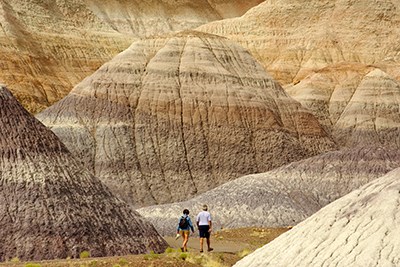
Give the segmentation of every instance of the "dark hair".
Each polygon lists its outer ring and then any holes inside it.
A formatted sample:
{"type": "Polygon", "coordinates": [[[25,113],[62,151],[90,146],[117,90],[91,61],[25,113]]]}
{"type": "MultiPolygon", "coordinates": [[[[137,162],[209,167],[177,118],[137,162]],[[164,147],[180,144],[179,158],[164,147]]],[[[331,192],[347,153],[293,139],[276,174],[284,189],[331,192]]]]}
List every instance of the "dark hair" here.
{"type": "Polygon", "coordinates": [[[183,211],[183,215],[184,214],[188,215],[189,214],[189,210],[188,209],[184,209],[183,211]]]}

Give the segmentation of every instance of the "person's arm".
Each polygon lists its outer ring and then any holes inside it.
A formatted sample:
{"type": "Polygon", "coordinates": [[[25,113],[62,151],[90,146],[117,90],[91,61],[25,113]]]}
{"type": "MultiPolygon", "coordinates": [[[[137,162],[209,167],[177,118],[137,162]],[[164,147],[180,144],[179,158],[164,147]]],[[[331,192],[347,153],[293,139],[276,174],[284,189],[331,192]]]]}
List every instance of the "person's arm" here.
{"type": "Polygon", "coordinates": [[[179,225],[180,219],[179,219],[177,227],[177,234],[179,234],[179,225]]]}
{"type": "Polygon", "coordinates": [[[211,214],[208,219],[209,228],[209,232],[213,231],[212,230],[212,225],[211,214]]]}
{"type": "Polygon", "coordinates": [[[194,232],[194,228],[191,220],[189,216],[189,225],[192,231],[193,234],[194,232]]]}

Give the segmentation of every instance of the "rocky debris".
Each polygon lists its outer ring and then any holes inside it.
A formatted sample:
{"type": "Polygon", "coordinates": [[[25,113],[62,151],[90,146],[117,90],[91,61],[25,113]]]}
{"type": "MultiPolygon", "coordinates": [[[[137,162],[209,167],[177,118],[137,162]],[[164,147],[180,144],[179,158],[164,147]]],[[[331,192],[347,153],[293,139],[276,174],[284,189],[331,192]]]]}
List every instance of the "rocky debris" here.
{"type": "Polygon", "coordinates": [[[156,0],[143,1],[137,0],[110,0],[106,1],[98,0],[85,1],[81,0],[47,0],[33,1],[9,0],[0,2],[0,55],[2,59],[0,81],[7,84],[10,89],[23,105],[31,111],[35,113],[49,106],[63,97],[81,80],[91,74],[105,62],[128,47],[133,41],[143,37],[169,32],[191,29],[212,21],[234,16],[240,16],[251,7],[261,2],[261,0],[242,1],[202,0],[191,1],[187,0],[162,1],[156,0]]]}
{"type": "Polygon", "coordinates": [[[400,241],[398,237],[400,232],[400,182],[398,178],[400,174],[400,169],[396,169],[383,177],[377,179],[330,204],[306,220],[268,244],[238,262],[235,266],[272,266],[276,267],[283,266],[400,266],[400,257],[399,253],[400,241]]]}
{"type": "Polygon", "coordinates": [[[26,111],[5,87],[0,86],[0,242],[0,260],[4,261],[17,257],[22,260],[40,260],[73,257],[78,257],[82,251],[89,251],[92,256],[103,256],[146,253],[150,251],[163,252],[167,246],[166,242],[161,238],[152,225],[111,193],[100,180],[91,175],[71,154],[55,135],[26,111]]]}
{"type": "Polygon", "coordinates": [[[400,94],[400,82],[379,68],[352,63],[354,64],[340,64],[325,68],[307,77],[296,85],[285,89],[290,95],[312,111],[340,145],[346,147],[352,147],[367,144],[400,148],[400,118],[399,114],[400,94]]]}
{"type": "Polygon", "coordinates": [[[400,2],[391,0],[373,1],[366,0],[354,1],[336,0],[332,1],[308,0],[295,1],[287,0],[278,0],[274,1],[266,1],[251,9],[243,17],[213,22],[200,26],[199,30],[227,37],[238,42],[245,47],[249,49],[275,79],[284,85],[300,81],[309,74],[327,66],[343,62],[356,62],[366,64],[398,65],[400,60],[400,49],[398,43],[400,16],[400,2]]]}
{"type": "Polygon", "coordinates": [[[40,120],[54,131],[66,145],[91,171],[124,199],[136,206],[150,205],[185,200],[245,174],[264,172],[291,162],[331,150],[336,147],[314,116],[291,98],[284,91],[264,70],[245,49],[224,38],[192,31],[139,41],[76,86],[69,95],[37,116],[40,120]]]}
{"type": "Polygon", "coordinates": [[[252,226],[271,227],[284,227],[296,225],[323,207],[350,192],[400,166],[400,154],[398,149],[389,149],[381,147],[360,147],[355,149],[330,152],[287,165],[277,169],[264,173],[245,176],[229,182],[190,200],[177,203],[146,207],[136,210],[142,215],[150,220],[162,235],[170,235],[174,234],[179,216],[184,208],[190,209],[193,220],[204,203],[208,204],[214,220],[214,230],[221,228],[236,228],[252,226]]]}

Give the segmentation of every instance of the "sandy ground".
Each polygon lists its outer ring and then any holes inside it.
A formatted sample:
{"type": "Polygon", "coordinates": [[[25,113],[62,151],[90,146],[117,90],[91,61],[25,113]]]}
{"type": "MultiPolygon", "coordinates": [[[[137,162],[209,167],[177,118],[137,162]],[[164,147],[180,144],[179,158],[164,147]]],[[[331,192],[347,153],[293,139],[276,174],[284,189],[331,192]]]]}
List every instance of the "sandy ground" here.
{"type": "Polygon", "coordinates": [[[197,267],[204,266],[227,267],[231,266],[244,256],[267,243],[289,229],[290,228],[243,228],[239,229],[225,229],[212,234],[211,239],[211,246],[215,249],[211,252],[200,253],[198,232],[191,234],[188,244],[188,253],[183,253],[179,250],[182,244],[182,237],[177,240],[173,237],[164,237],[171,247],[165,253],[161,254],[130,255],[122,256],[98,258],[76,259],[64,259],[48,261],[21,262],[17,259],[8,262],[0,263],[0,267],[4,266],[21,267],[121,267],[131,266],[138,267],[197,267]]]}

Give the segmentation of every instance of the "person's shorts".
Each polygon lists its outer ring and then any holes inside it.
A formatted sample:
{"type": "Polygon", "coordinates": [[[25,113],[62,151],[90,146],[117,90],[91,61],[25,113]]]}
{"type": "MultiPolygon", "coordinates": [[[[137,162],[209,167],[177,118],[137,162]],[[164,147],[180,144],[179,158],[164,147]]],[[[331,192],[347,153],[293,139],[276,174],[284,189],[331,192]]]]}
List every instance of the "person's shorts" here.
{"type": "Polygon", "coordinates": [[[199,228],[199,234],[200,238],[208,238],[210,237],[209,226],[210,225],[201,225],[197,228],[199,228]]]}
{"type": "Polygon", "coordinates": [[[179,231],[182,236],[186,236],[187,234],[187,237],[190,233],[190,230],[182,230],[182,229],[179,231]]]}

